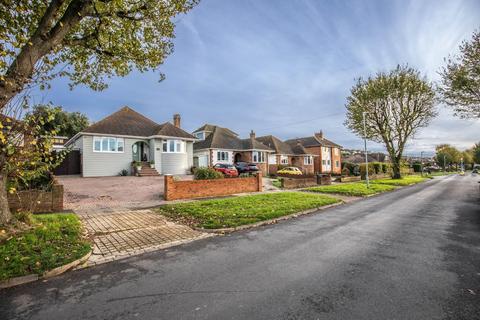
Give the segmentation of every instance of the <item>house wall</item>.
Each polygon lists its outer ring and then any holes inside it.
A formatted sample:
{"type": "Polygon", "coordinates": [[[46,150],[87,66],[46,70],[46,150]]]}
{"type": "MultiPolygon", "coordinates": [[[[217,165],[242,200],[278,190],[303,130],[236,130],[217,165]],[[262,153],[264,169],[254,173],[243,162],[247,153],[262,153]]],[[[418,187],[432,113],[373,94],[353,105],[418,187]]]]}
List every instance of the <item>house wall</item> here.
{"type": "Polygon", "coordinates": [[[332,172],[335,174],[341,174],[341,152],[340,148],[332,148],[332,172]]]}
{"type": "MultiPolygon", "coordinates": [[[[211,165],[210,162],[210,150],[206,150],[202,151],[193,151],[193,158],[198,157],[199,161],[198,159],[199,163],[197,165],[197,166],[202,167],[207,167],[211,165]]],[[[192,147],[193,149],[193,145],[192,143],[192,147]]]]}
{"type": "Polygon", "coordinates": [[[322,167],[321,172],[324,173],[331,173],[332,171],[332,161],[331,163],[332,157],[332,151],[330,147],[326,147],[322,146],[321,148],[322,160],[322,164],[321,162],[322,167]]]}
{"type": "MultiPolygon", "coordinates": [[[[305,156],[294,156],[296,157],[292,157],[292,165],[301,169],[304,174],[309,175],[313,175],[315,171],[314,168],[314,164],[308,165],[304,164],[304,160],[305,156]]],[[[314,162],[316,157],[315,158],[314,156],[314,162]]]]}
{"type": "Polygon", "coordinates": [[[322,154],[320,146],[316,146],[312,147],[305,147],[309,154],[316,155],[314,158],[314,173],[323,173],[321,164],[322,162],[322,154]]]}
{"type": "Polygon", "coordinates": [[[148,142],[148,140],[124,138],[124,152],[120,153],[97,152],[93,152],[93,136],[84,135],[82,145],[82,173],[84,177],[107,176],[115,176],[119,174],[122,169],[130,170],[131,164],[133,160],[132,149],[133,144],[138,141],[148,142]]]}
{"type": "Polygon", "coordinates": [[[211,149],[211,166],[213,166],[219,163],[224,164],[233,164],[234,162],[234,152],[229,150],[219,149],[211,149]],[[226,160],[217,160],[217,152],[227,152],[228,154],[228,161],[226,160]]]}
{"type": "Polygon", "coordinates": [[[159,173],[162,174],[186,174],[190,173],[190,169],[193,164],[193,143],[187,140],[185,148],[185,152],[181,153],[167,153],[161,152],[161,167],[159,173]]]}

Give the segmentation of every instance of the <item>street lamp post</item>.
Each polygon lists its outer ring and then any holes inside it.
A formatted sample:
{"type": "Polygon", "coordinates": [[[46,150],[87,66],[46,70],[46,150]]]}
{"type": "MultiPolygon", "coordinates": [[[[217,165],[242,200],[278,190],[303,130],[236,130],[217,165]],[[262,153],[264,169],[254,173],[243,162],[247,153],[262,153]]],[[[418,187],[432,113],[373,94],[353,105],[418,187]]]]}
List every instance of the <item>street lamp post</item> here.
{"type": "Polygon", "coordinates": [[[366,131],[366,118],[365,116],[367,112],[363,112],[362,114],[363,120],[364,138],[364,149],[365,155],[366,173],[366,185],[368,189],[369,187],[369,180],[368,161],[368,154],[367,150],[366,131]]]}
{"type": "Polygon", "coordinates": [[[444,170],[444,175],[446,172],[446,155],[444,154],[443,158],[444,162],[443,160],[444,166],[443,164],[444,170]]]}
{"type": "Polygon", "coordinates": [[[423,176],[423,153],[424,153],[422,150],[420,155],[421,157],[420,156],[421,159],[421,176],[423,176]]]}

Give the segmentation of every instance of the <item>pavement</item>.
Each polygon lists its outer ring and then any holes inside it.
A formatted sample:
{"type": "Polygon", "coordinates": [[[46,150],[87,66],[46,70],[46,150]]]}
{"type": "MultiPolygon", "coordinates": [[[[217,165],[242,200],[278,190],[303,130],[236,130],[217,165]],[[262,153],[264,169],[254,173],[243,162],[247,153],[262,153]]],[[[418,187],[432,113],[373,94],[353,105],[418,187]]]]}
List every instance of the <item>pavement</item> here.
{"type": "Polygon", "coordinates": [[[98,266],[68,273],[44,282],[37,282],[0,291],[0,319],[324,319],[480,319],[480,211],[479,176],[448,176],[432,180],[422,184],[358,201],[276,224],[197,241],[165,250],[148,253],[98,266]]]}
{"type": "Polygon", "coordinates": [[[193,241],[211,236],[210,234],[197,231],[187,226],[169,221],[164,216],[147,209],[137,210],[133,210],[118,208],[111,209],[103,211],[77,211],[86,230],[93,243],[93,251],[88,260],[82,267],[86,267],[100,264],[155,250],[161,249],[193,241]]]}

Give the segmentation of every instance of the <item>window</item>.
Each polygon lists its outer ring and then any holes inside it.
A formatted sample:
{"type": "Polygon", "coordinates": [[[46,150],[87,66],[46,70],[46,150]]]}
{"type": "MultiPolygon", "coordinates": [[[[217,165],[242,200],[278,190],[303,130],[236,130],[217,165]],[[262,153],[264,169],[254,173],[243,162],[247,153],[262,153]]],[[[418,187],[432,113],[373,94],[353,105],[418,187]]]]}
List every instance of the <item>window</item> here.
{"type": "Polygon", "coordinates": [[[341,166],[340,165],[338,159],[335,163],[335,165],[337,168],[341,166]]]}
{"type": "Polygon", "coordinates": [[[322,160],[322,164],[325,165],[326,165],[326,160],[322,160]]]}
{"type": "Polygon", "coordinates": [[[331,165],[331,161],[329,160],[327,160],[327,165],[331,166],[329,165],[331,165]]]}
{"type": "Polygon", "coordinates": [[[185,145],[185,142],[181,140],[163,140],[162,144],[162,148],[163,152],[172,153],[180,153],[184,152],[185,148],[184,143],[185,145]]]}
{"type": "Polygon", "coordinates": [[[203,140],[204,140],[204,132],[198,132],[193,135],[198,139],[203,140]]]}
{"type": "Polygon", "coordinates": [[[339,149],[338,148],[334,148],[334,154],[338,156],[339,154],[339,149]]]}
{"type": "Polygon", "coordinates": [[[217,161],[229,161],[229,152],[223,151],[217,151],[217,161]]]}
{"type": "Polygon", "coordinates": [[[281,156],[281,161],[280,159],[281,164],[289,164],[288,156],[281,156]]]}
{"type": "Polygon", "coordinates": [[[265,161],[265,154],[264,152],[254,151],[252,152],[253,162],[260,163],[266,162],[265,161]]]}
{"type": "Polygon", "coordinates": [[[93,140],[93,151],[96,152],[124,153],[124,139],[122,138],[108,137],[94,137],[93,140]]]}
{"type": "Polygon", "coordinates": [[[304,165],[309,165],[313,164],[313,157],[311,156],[305,156],[304,159],[304,165]]]}

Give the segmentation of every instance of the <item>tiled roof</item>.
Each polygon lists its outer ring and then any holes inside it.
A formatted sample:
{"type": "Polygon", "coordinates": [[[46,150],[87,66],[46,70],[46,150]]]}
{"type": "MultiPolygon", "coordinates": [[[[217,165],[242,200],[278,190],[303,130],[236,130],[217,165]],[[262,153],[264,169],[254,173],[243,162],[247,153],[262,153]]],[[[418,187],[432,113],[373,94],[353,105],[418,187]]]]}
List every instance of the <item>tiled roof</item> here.
{"type": "MultiPolygon", "coordinates": [[[[213,132],[216,127],[218,127],[217,125],[205,124],[203,126],[199,128],[192,132],[201,132],[199,131],[213,132]]],[[[238,136],[238,134],[227,128],[223,128],[225,131],[233,135],[238,136]]]]}
{"type": "Polygon", "coordinates": [[[336,147],[341,148],[341,146],[327,139],[314,136],[308,136],[310,137],[305,137],[287,140],[285,142],[290,144],[294,142],[300,141],[301,144],[305,147],[319,146],[323,146],[336,147]]]}
{"type": "Polygon", "coordinates": [[[278,154],[291,155],[295,154],[293,149],[292,149],[290,145],[271,135],[267,136],[264,136],[256,138],[260,142],[274,150],[278,154]]]}
{"type": "Polygon", "coordinates": [[[228,129],[217,126],[213,126],[211,134],[207,136],[205,140],[194,142],[194,150],[207,149],[219,149],[242,150],[249,150],[253,149],[262,150],[272,150],[255,139],[253,142],[250,138],[246,139],[240,139],[228,129]]]}
{"type": "Polygon", "coordinates": [[[132,109],[128,107],[123,107],[118,111],[95,123],[82,131],[85,133],[108,134],[116,135],[135,136],[146,137],[156,135],[194,139],[194,137],[187,132],[175,126],[169,122],[158,124],[132,109]]]}

